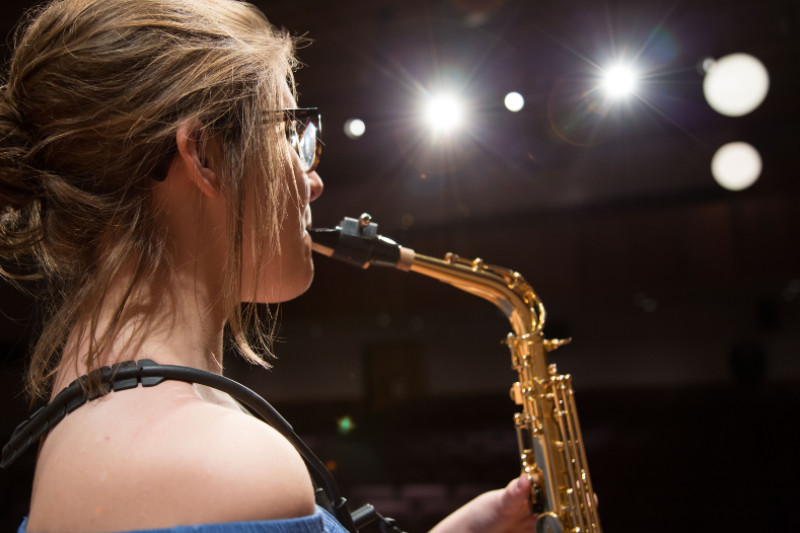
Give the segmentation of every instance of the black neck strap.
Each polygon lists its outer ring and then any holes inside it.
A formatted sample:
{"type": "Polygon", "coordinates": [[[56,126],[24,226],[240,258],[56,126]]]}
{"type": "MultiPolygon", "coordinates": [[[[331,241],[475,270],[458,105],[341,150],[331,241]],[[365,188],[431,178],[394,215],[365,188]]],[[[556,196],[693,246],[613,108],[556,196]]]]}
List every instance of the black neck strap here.
{"type": "Polygon", "coordinates": [[[200,384],[225,392],[237,400],[255,415],[278,430],[298,451],[306,463],[317,487],[317,503],[326,508],[347,529],[352,532],[357,531],[345,500],[341,495],[331,474],[320,460],[296,434],[290,424],[263,398],[247,387],[220,375],[188,367],[158,364],[151,360],[144,359],[137,361],[130,361],[99,369],[91,374],[77,379],[64,389],[47,405],[37,410],[25,421],[16,427],[9,442],[3,447],[0,467],[5,468],[26,451],[67,415],[88,401],[95,399],[104,393],[125,390],[140,386],[149,387],[155,386],[166,380],[174,380],[200,384]],[[89,393],[89,380],[100,385],[100,390],[89,393]]]}

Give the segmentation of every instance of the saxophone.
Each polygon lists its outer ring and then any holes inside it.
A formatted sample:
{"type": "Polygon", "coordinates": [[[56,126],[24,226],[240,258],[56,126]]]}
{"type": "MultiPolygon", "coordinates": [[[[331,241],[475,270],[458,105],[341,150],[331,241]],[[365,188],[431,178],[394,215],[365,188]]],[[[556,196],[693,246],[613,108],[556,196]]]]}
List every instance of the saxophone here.
{"type": "Polygon", "coordinates": [[[564,340],[546,340],[542,331],[545,321],[545,308],[531,287],[519,273],[506,268],[485,264],[481,259],[467,260],[449,252],[443,260],[419,254],[377,234],[377,226],[367,213],[358,219],[344,218],[336,229],[310,229],[314,251],[366,269],[371,265],[388,266],[434,278],[493,303],[503,311],[512,328],[505,341],[511,352],[511,364],[520,379],[511,386],[511,398],[522,409],[513,416],[517,433],[522,471],[531,481],[530,506],[535,519],[537,533],[600,533],[601,529],[579,424],[570,376],[558,374],[556,366],[547,362],[547,353],[568,342],[564,340]]]}

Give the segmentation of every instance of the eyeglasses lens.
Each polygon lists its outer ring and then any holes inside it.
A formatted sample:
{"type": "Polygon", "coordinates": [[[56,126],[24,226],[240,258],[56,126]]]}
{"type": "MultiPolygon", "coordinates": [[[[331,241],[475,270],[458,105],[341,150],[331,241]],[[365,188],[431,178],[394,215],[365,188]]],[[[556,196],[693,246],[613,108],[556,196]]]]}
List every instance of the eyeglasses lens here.
{"type": "Polygon", "coordinates": [[[304,126],[300,128],[299,135],[299,139],[295,147],[299,155],[304,171],[311,171],[315,165],[317,154],[317,135],[318,131],[317,127],[313,122],[309,121],[304,126]]]}

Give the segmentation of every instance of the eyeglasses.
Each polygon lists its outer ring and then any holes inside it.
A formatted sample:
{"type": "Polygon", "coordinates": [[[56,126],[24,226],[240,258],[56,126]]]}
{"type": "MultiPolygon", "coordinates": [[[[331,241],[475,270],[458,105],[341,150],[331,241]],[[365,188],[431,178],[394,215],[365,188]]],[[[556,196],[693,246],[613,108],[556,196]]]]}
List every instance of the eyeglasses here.
{"type": "MultiPolygon", "coordinates": [[[[317,108],[287,108],[277,111],[272,111],[268,113],[282,113],[287,139],[298,154],[303,172],[311,172],[317,167],[321,154],[322,144],[319,138],[321,131],[321,115],[317,108]]],[[[164,158],[156,167],[151,174],[152,179],[163,182],[167,176],[168,169],[177,148],[173,144],[171,149],[165,154],[164,158]]]]}
{"type": "Polygon", "coordinates": [[[318,166],[322,148],[319,138],[321,131],[321,115],[317,108],[289,108],[283,109],[287,139],[298,154],[302,170],[306,172],[311,172],[318,166]]]}

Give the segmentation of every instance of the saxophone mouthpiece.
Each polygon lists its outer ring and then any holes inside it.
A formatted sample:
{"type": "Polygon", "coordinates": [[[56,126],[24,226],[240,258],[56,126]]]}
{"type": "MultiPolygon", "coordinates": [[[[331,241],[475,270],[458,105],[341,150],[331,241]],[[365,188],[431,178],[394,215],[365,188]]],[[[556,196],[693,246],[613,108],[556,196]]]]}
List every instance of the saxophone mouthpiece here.
{"type": "Polygon", "coordinates": [[[416,254],[412,249],[403,247],[392,240],[377,234],[377,224],[373,223],[370,215],[365,213],[357,219],[345,217],[335,229],[309,229],[308,232],[312,238],[314,251],[323,255],[341,260],[352,265],[365,269],[372,265],[397,268],[408,272],[416,254]]]}

